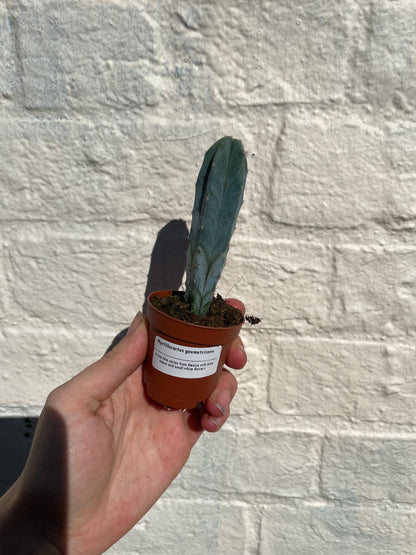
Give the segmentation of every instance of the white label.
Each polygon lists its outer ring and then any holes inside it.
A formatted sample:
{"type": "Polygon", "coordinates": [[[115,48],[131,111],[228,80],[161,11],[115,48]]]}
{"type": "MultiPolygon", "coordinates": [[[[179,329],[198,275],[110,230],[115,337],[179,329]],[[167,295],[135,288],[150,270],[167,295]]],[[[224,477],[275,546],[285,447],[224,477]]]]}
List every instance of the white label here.
{"type": "Polygon", "coordinates": [[[152,363],[155,368],[164,373],[175,377],[186,378],[200,378],[210,376],[216,372],[221,352],[221,346],[201,347],[196,348],[178,345],[156,336],[152,363]]]}

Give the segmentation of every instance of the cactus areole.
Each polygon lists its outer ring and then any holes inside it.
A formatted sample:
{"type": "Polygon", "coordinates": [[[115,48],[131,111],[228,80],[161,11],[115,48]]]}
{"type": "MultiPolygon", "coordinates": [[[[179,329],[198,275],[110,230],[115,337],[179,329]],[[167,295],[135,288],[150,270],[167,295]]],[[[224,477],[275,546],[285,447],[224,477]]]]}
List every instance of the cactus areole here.
{"type": "Polygon", "coordinates": [[[206,153],[197,179],[187,255],[185,300],[190,304],[192,313],[203,316],[208,313],[215,290],[225,264],[231,238],[235,228],[238,214],[242,204],[247,173],[247,161],[241,141],[228,137],[224,137],[212,145],[206,153]]]}

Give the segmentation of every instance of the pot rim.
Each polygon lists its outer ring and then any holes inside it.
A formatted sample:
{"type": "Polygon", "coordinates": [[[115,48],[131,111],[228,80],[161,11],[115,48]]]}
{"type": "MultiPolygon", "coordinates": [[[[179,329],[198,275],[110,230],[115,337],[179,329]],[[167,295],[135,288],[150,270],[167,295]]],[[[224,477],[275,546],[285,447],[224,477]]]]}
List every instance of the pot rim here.
{"type": "Polygon", "coordinates": [[[163,317],[174,322],[178,322],[182,325],[192,328],[198,328],[204,330],[232,330],[238,327],[241,327],[244,323],[244,314],[241,313],[243,318],[241,323],[233,326],[220,327],[218,326],[207,326],[185,321],[184,320],[180,320],[169,315],[155,307],[151,302],[151,299],[155,296],[160,296],[164,297],[169,296],[173,293],[181,291],[178,290],[165,289],[161,290],[157,290],[148,295],[147,300],[148,304],[151,304],[153,310],[163,317]]]}

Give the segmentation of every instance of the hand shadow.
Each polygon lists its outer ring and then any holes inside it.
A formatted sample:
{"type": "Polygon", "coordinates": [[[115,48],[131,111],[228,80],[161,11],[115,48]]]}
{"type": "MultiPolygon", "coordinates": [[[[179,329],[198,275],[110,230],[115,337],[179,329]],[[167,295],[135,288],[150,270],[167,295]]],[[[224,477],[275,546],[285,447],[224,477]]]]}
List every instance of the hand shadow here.
{"type": "MultiPolygon", "coordinates": [[[[147,297],[154,291],[165,289],[177,290],[181,287],[186,264],[186,253],[188,245],[188,239],[189,233],[186,224],[183,220],[172,220],[159,231],[152,253],[150,265],[142,309],[143,313],[146,313],[147,305],[147,297]]],[[[116,335],[106,352],[108,352],[116,346],[127,333],[128,328],[125,328],[116,335]]]]}

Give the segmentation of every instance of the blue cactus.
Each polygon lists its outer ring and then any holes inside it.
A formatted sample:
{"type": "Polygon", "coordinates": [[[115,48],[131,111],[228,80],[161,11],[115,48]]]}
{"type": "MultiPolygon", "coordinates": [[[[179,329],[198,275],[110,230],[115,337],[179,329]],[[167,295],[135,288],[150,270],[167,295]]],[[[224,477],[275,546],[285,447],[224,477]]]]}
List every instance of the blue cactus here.
{"type": "Polygon", "coordinates": [[[247,162],[241,141],[228,137],[223,137],[211,146],[205,155],[197,180],[191,227],[187,254],[185,299],[190,305],[193,313],[203,316],[207,314],[219,279],[223,270],[225,263],[230,241],[235,228],[238,214],[242,204],[247,173],[247,162]]]}

